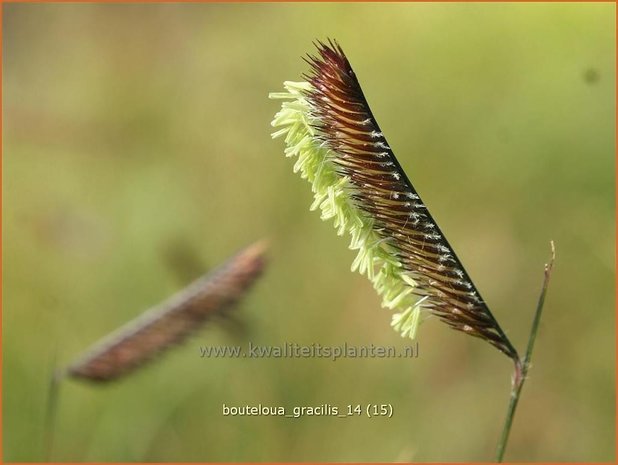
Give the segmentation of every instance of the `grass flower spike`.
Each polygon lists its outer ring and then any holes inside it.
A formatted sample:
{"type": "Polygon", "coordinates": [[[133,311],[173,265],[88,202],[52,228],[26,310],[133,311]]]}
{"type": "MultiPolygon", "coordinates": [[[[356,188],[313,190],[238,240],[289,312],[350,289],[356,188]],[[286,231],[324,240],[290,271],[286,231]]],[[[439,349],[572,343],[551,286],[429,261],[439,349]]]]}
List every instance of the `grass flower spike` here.
{"type": "Polygon", "coordinates": [[[302,82],[284,82],[285,92],[270,94],[270,98],[285,100],[271,124],[276,128],[273,137],[285,137],[285,155],[296,159],[293,169],[311,184],[314,200],[310,210],[320,210],[323,221],[332,219],[338,235],[350,235],[350,249],[358,252],[351,269],[367,276],[382,299],[382,306],[393,311],[392,326],[404,336],[414,338],[423,314],[435,315],[455,329],[486,340],[515,361],[519,360],[517,352],[496,321],[464,268],[401,167],[372,114],[352,67],[340,46],[335,42],[317,43],[318,57],[310,56],[306,59],[311,69],[302,82]]]}
{"type": "Polygon", "coordinates": [[[240,301],[260,276],[265,266],[266,260],[265,256],[266,246],[264,242],[257,242],[245,248],[211,273],[200,278],[164,302],[145,312],[96,343],[65,370],[68,375],[75,378],[98,382],[106,382],[118,379],[130,373],[150,360],[184,341],[210,319],[223,314],[240,301]]]}

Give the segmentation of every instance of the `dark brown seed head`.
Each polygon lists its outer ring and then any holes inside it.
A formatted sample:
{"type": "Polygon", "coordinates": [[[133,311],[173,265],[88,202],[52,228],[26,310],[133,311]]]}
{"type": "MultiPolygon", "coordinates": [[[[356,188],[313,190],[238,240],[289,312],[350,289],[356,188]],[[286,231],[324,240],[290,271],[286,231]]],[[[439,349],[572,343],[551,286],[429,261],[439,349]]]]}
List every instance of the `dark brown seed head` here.
{"type": "Polygon", "coordinates": [[[358,208],[374,219],[374,230],[393,249],[404,268],[419,285],[413,291],[420,297],[426,297],[423,306],[453,328],[485,340],[513,359],[518,360],[517,352],[500,327],[458,258],[400,165],[384,136],[371,111],[355,74],[341,47],[335,41],[317,42],[318,56],[310,56],[306,59],[312,70],[304,76],[313,88],[305,94],[310,104],[317,138],[330,149],[330,159],[336,165],[338,175],[349,177],[351,188],[350,196],[358,208]]]}

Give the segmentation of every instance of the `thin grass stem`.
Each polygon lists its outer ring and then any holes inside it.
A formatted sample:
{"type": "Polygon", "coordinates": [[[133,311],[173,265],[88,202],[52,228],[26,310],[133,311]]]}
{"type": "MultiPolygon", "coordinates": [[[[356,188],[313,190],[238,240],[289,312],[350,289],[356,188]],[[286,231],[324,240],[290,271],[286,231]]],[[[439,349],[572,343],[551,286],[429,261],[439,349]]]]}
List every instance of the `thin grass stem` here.
{"type": "Polygon", "coordinates": [[[54,449],[54,444],[56,428],[57,414],[57,409],[59,400],[61,376],[56,367],[56,350],[53,355],[52,366],[52,372],[49,381],[47,403],[44,421],[44,452],[45,461],[51,462],[54,449]]]}
{"type": "Polygon", "coordinates": [[[502,463],[508,441],[510,432],[514,417],[521,393],[530,365],[534,345],[538,332],[546,294],[551,276],[555,259],[555,247],[553,241],[551,241],[551,258],[548,264],[545,265],[544,280],[531,329],[525,356],[522,360],[516,360],[515,364],[511,394],[506,417],[502,433],[497,448],[496,461],[502,463]]]}

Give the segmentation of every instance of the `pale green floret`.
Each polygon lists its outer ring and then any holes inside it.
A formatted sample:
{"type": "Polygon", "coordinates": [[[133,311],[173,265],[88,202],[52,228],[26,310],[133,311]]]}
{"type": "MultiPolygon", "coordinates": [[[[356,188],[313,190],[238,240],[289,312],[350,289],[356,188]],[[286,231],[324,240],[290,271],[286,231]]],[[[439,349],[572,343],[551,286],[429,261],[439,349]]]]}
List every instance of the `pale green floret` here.
{"type": "Polygon", "coordinates": [[[391,325],[395,330],[400,332],[403,338],[407,336],[414,340],[419,322],[420,312],[421,308],[419,304],[414,307],[408,307],[403,311],[394,315],[392,319],[391,325]]]}
{"type": "Polygon", "coordinates": [[[310,115],[311,105],[303,93],[312,89],[308,82],[284,82],[286,92],[271,93],[268,98],[291,100],[283,102],[281,109],[275,116],[271,126],[280,128],[272,134],[273,138],[284,136],[286,145],[285,153],[286,157],[297,157],[293,170],[311,183],[314,199],[310,209],[315,210],[320,208],[322,220],[333,219],[338,236],[348,232],[351,236],[350,249],[358,251],[350,270],[365,274],[371,280],[376,291],[382,298],[382,307],[396,311],[392,318],[391,326],[405,337],[414,338],[419,323],[422,305],[426,298],[419,299],[412,293],[417,284],[413,277],[401,269],[401,264],[394,256],[386,240],[382,239],[373,229],[373,219],[356,207],[349,196],[351,189],[349,178],[339,176],[331,159],[330,151],[315,139],[315,133],[310,123],[310,115]]]}

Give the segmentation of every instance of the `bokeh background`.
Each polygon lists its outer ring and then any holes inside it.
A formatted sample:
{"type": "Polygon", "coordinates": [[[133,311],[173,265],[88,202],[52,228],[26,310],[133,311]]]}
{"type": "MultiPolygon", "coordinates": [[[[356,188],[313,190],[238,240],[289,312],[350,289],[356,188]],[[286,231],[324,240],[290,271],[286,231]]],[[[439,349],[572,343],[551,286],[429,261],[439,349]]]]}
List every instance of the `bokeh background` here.
{"type": "Polygon", "coordinates": [[[308,69],[301,59],[316,38],[336,37],[349,56],[375,114],[397,156],[515,345],[523,351],[549,253],[549,239],[556,241],[558,256],[531,372],[513,428],[507,459],[521,461],[614,461],[615,443],[615,5],[610,4],[449,4],[5,4],[3,8],[3,448],[6,461],[456,461],[491,460],[503,421],[510,387],[511,362],[485,342],[454,332],[433,318],[421,325],[418,359],[361,359],[336,361],[316,359],[200,359],[199,345],[294,343],[408,345],[389,326],[390,319],[366,278],[348,271],[354,255],[332,227],[309,210],[310,187],[291,171],[293,162],[283,157],[283,141],[270,139],[270,122],[280,103],[266,97],[308,69]],[[55,418],[52,451],[46,449],[50,428],[45,427],[50,375],[98,338],[164,298],[250,242],[265,237],[271,241],[270,268],[236,314],[241,326],[210,325],[189,343],[131,377],[112,385],[96,386],[63,380],[55,418]],[[222,417],[222,405],[304,406],[391,403],[395,414],[389,419],[308,417],[296,420],[273,417],[222,417]]]}

